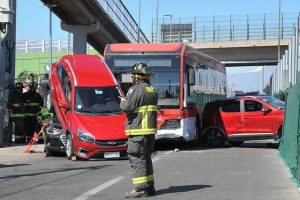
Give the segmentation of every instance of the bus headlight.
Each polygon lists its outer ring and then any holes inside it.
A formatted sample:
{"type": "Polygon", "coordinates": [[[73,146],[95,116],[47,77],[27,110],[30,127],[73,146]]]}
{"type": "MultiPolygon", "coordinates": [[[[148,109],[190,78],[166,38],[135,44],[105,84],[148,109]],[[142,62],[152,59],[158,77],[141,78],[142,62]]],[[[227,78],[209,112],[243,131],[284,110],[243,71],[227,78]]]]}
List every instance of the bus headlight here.
{"type": "Polygon", "coordinates": [[[161,129],[173,129],[180,128],[180,119],[175,119],[177,120],[166,120],[161,127],[161,129]]]}
{"type": "Polygon", "coordinates": [[[78,128],[77,136],[79,140],[84,142],[95,143],[95,139],[93,138],[92,134],[88,133],[85,132],[79,129],[78,128]]]}

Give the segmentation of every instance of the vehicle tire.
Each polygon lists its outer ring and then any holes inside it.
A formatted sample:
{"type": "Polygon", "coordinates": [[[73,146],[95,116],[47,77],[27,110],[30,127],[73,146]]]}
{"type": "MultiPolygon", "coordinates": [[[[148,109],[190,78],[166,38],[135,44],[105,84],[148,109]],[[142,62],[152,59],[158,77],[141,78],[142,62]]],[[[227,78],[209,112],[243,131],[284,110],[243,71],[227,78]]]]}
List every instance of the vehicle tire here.
{"type": "Polygon", "coordinates": [[[43,156],[46,157],[50,157],[54,155],[53,151],[49,150],[46,146],[44,149],[43,156]]]}
{"type": "Polygon", "coordinates": [[[226,139],[225,134],[224,132],[217,128],[209,128],[211,129],[207,129],[204,134],[205,134],[205,139],[208,146],[213,147],[218,147],[222,146],[225,142],[226,139]]]}
{"type": "Polygon", "coordinates": [[[229,141],[229,143],[233,146],[239,146],[243,144],[245,142],[243,141],[229,141]]]}
{"type": "Polygon", "coordinates": [[[69,160],[72,160],[72,157],[75,156],[74,151],[74,142],[72,136],[72,134],[68,134],[70,135],[67,135],[66,144],[66,155],[69,160]]]}
{"type": "Polygon", "coordinates": [[[280,126],[277,132],[277,135],[279,142],[282,137],[282,126],[280,126]]]}

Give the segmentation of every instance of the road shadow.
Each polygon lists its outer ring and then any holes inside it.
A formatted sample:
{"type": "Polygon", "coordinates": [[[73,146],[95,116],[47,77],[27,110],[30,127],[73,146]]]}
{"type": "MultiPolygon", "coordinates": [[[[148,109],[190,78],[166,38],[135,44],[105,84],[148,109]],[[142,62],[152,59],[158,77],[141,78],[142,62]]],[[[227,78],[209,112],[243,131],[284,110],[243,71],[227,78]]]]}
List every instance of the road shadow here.
{"type": "Polygon", "coordinates": [[[156,148],[154,148],[158,151],[175,150],[175,149],[187,151],[207,151],[217,149],[223,149],[225,150],[229,148],[251,148],[264,149],[262,148],[271,149],[277,149],[279,148],[279,144],[278,142],[262,140],[263,141],[247,141],[240,145],[233,145],[228,142],[225,142],[225,144],[219,147],[211,147],[204,143],[201,143],[191,147],[181,142],[160,142],[156,144],[156,148]]]}
{"type": "Polygon", "coordinates": [[[0,183],[1,181],[1,180],[14,179],[21,177],[29,177],[41,175],[48,174],[64,172],[67,172],[81,170],[86,170],[88,171],[80,172],[77,174],[76,175],[87,173],[87,172],[104,168],[111,166],[112,165],[105,165],[103,166],[95,166],[85,167],[71,168],[67,168],[58,170],[48,171],[34,173],[20,174],[16,174],[4,176],[0,177],[0,183]]]}
{"type": "Polygon", "coordinates": [[[0,164],[0,168],[6,168],[13,167],[26,166],[31,164],[16,164],[10,165],[0,164]]]}
{"type": "Polygon", "coordinates": [[[156,191],[156,195],[161,195],[171,193],[180,193],[187,192],[191,191],[198,190],[210,187],[213,187],[210,185],[184,185],[182,186],[170,186],[169,188],[158,190],[156,191]]]}
{"type": "Polygon", "coordinates": [[[260,141],[248,141],[242,144],[243,145],[235,146],[231,146],[234,148],[259,148],[257,149],[262,148],[273,149],[277,149],[279,148],[279,144],[278,142],[274,142],[260,141]]]}

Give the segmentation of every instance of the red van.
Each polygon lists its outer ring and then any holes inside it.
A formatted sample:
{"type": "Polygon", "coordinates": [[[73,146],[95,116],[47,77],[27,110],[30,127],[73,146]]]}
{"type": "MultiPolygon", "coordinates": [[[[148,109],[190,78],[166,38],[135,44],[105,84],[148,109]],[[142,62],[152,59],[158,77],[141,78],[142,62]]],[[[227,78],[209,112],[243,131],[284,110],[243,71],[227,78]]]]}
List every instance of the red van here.
{"type": "Polygon", "coordinates": [[[99,56],[89,55],[68,55],[61,58],[61,60],[52,65],[52,71],[50,75],[50,83],[52,100],[55,113],[61,127],[61,131],[57,131],[57,127],[53,127],[47,130],[45,146],[46,153],[50,153],[59,150],[65,150],[68,160],[75,156],[84,159],[89,159],[93,157],[116,158],[126,156],[127,142],[127,137],[125,134],[125,114],[121,111],[119,98],[122,94],[114,77],[110,70],[99,56]],[[64,146],[59,145],[61,142],[64,146]]]}

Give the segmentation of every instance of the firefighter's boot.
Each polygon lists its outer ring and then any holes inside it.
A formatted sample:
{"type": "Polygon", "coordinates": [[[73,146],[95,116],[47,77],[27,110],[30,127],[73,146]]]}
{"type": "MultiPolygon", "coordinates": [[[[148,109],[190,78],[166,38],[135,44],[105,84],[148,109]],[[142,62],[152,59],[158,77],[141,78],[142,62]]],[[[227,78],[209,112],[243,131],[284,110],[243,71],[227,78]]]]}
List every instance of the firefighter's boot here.
{"type": "Polygon", "coordinates": [[[135,189],[133,189],[129,192],[126,193],[125,197],[128,198],[135,198],[148,197],[148,193],[144,190],[138,190],[134,188],[135,189]]]}
{"type": "Polygon", "coordinates": [[[154,196],[155,194],[155,190],[154,186],[150,186],[146,188],[146,192],[148,196],[154,196]]]}

